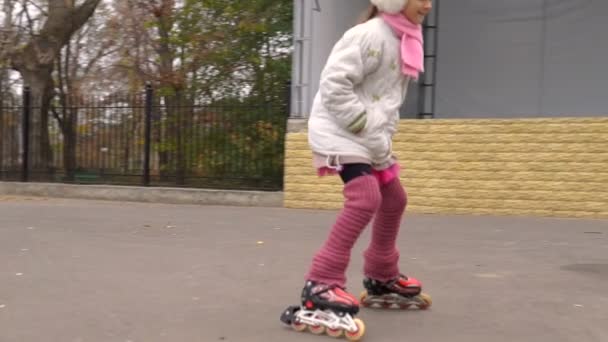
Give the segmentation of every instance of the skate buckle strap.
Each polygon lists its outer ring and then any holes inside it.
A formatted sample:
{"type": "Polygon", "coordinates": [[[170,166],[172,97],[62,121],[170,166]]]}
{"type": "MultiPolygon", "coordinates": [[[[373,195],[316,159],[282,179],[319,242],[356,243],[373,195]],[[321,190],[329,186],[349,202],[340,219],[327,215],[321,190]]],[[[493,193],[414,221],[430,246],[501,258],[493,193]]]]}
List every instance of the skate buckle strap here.
{"type": "Polygon", "coordinates": [[[323,288],[315,292],[310,293],[313,295],[318,295],[329,291],[334,289],[338,288],[342,290],[345,290],[345,288],[334,284],[330,285],[320,284],[318,284],[312,287],[313,291],[316,287],[322,286],[323,288]]]}
{"type": "Polygon", "coordinates": [[[399,275],[399,276],[389,282],[389,285],[393,286],[392,285],[401,283],[402,280],[404,283],[409,281],[409,279],[406,275],[402,274],[399,275]]]}

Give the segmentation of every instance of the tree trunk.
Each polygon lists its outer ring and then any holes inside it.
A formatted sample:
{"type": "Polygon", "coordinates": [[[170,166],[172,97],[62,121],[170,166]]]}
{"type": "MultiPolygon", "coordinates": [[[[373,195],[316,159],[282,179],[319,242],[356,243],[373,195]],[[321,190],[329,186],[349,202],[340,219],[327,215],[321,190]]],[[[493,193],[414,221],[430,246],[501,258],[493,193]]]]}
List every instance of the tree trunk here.
{"type": "MultiPolygon", "coordinates": [[[[166,125],[165,129],[169,129],[169,134],[164,135],[176,138],[176,144],[170,144],[176,147],[172,155],[179,160],[179,124],[177,119],[176,110],[179,110],[176,99],[178,97],[174,70],[174,66],[175,53],[170,41],[170,33],[173,27],[174,21],[173,13],[175,5],[175,0],[162,0],[161,4],[154,12],[158,22],[157,30],[160,37],[160,41],[157,50],[159,56],[160,66],[160,88],[171,93],[163,97],[166,113],[166,125]]],[[[171,170],[170,152],[163,148],[159,153],[160,178],[164,181],[168,179],[167,171],[171,170]]],[[[174,171],[179,173],[179,161],[174,171]]],[[[176,175],[178,185],[181,183],[179,175],[176,175]]],[[[168,146],[167,141],[163,145],[168,146]]]]}
{"type": "Polygon", "coordinates": [[[53,96],[53,82],[51,74],[53,68],[45,70],[43,69],[32,72],[28,71],[22,72],[23,81],[25,85],[30,85],[31,93],[31,111],[29,136],[30,142],[30,159],[29,163],[31,170],[42,174],[51,170],[53,157],[48,132],[48,115],[50,107],[50,103],[53,96]]]}
{"type": "Polygon", "coordinates": [[[65,172],[66,174],[66,180],[71,181],[75,181],[75,173],[77,165],[76,158],[76,145],[77,143],[76,138],[77,116],[77,109],[72,106],[65,112],[62,130],[64,141],[63,155],[65,172]]]}
{"type": "Polygon", "coordinates": [[[6,140],[5,135],[6,135],[4,125],[5,116],[4,111],[4,96],[5,96],[3,80],[4,72],[0,69],[1,74],[0,75],[0,179],[2,179],[2,171],[4,171],[4,141],[6,140]]]}
{"type": "MultiPolygon", "coordinates": [[[[8,73],[4,65],[0,65],[0,171],[4,169],[5,155],[4,157],[5,141],[9,141],[4,136],[11,133],[5,127],[5,123],[7,115],[2,107],[4,106],[6,94],[8,94],[8,73]]],[[[2,10],[4,13],[4,19],[1,27],[4,33],[10,32],[12,25],[12,14],[14,5],[12,0],[4,0],[2,10]]],[[[9,34],[0,34],[0,46],[4,47],[7,42],[9,34]]]]}
{"type": "Polygon", "coordinates": [[[57,61],[57,76],[60,102],[61,104],[61,116],[54,111],[55,115],[60,127],[63,138],[63,167],[66,181],[71,182],[75,181],[76,159],[76,129],[78,114],[78,106],[82,104],[78,95],[74,90],[72,86],[72,82],[74,75],[70,70],[71,49],[70,42],[68,42],[65,56],[60,55],[57,61]],[[60,60],[64,57],[64,61],[60,60]]]}
{"type": "Polygon", "coordinates": [[[42,29],[27,42],[24,47],[12,50],[8,54],[12,68],[20,72],[23,78],[24,85],[30,87],[32,92],[32,104],[33,108],[31,122],[31,144],[32,150],[30,154],[32,167],[43,172],[44,168],[48,171],[52,169],[52,152],[48,132],[48,122],[50,103],[54,95],[53,93],[54,85],[52,75],[54,63],[62,48],[67,44],[74,33],[83,26],[86,21],[92,16],[97,6],[101,0],[87,0],[81,5],[76,7],[73,1],[57,0],[48,0],[48,17],[42,29]]]}

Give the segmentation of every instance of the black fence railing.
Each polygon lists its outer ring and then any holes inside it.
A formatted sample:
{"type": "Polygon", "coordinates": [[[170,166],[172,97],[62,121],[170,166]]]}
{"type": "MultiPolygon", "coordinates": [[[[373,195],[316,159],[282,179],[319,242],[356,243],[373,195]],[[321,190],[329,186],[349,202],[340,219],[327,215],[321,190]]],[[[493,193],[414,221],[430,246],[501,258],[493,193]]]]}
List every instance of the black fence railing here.
{"type": "Polygon", "coordinates": [[[131,95],[88,98],[80,97],[59,97],[53,101],[45,116],[39,105],[26,88],[21,99],[0,98],[0,180],[21,181],[132,185],[255,190],[281,190],[283,181],[284,142],[288,111],[284,104],[227,102],[201,105],[173,96],[158,96],[149,85],[144,93],[131,95]]]}

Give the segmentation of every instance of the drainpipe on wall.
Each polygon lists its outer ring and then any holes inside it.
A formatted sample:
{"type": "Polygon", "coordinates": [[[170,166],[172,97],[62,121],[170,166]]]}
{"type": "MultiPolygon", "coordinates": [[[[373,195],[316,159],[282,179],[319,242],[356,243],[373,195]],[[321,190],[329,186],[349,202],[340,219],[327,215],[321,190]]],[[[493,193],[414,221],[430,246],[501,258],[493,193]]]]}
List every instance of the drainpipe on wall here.
{"type": "Polygon", "coordinates": [[[293,55],[292,73],[290,110],[288,124],[288,132],[296,132],[305,129],[307,113],[306,104],[308,98],[310,69],[311,61],[311,33],[313,4],[311,0],[294,0],[294,22],[293,33],[294,31],[293,44],[294,48],[293,55]]]}

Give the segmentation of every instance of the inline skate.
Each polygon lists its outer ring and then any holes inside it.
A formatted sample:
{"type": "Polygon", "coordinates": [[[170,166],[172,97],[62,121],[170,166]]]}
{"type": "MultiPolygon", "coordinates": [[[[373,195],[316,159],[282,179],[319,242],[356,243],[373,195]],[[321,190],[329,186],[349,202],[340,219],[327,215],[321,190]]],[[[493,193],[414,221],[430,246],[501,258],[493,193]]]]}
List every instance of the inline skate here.
{"type": "Polygon", "coordinates": [[[330,336],[338,338],[343,336],[350,341],[357,341],[361,339],[365,332],[365,326],[362,320],[353,317],[359,312],[359,304],[356,298],[340,287],[322,284],[312,281],[307,281],[302,291],[301,301],[301,305],[288,307],[281,315],[281,321],[290,326],[295,330],[301,332],[307,330],[316,335],[320,335],[324,333],[330,336]]]}
{"type": "Polygon", "coordinates": [[[363,281],[363,285],[365,289],[360,296],[360,301],[362,306],[372,308],[408,309],[414,307],[424,310],[432,305],[432,300],[430,295],[422,292],[422,286],[419,280],[403,275],[398,276],[400,277],[387,282],[382,282],[366,277],[363,281]]]}

